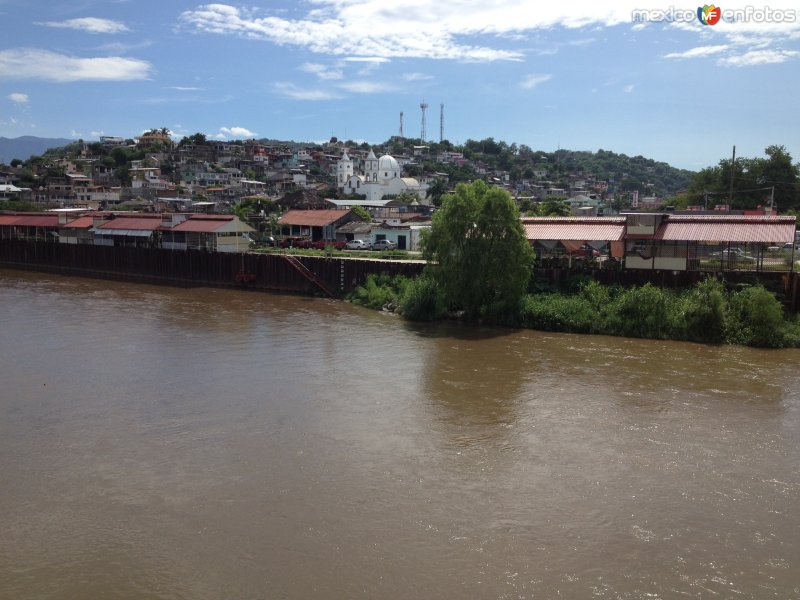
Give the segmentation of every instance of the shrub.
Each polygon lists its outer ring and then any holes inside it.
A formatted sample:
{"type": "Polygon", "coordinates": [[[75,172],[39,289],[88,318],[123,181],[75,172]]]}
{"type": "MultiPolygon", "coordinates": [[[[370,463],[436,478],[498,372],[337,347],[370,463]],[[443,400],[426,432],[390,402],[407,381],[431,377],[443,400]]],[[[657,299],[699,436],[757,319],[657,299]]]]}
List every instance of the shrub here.
{"type": "Polygon", "coordinates": [[[441,317],[444,311],[444,301],[443,296],[435,280],[428,276],[422,276],[410,281],[407,285],[400,301],[400,306],[404,317],[410,320],[419,321],[432,321],[441,317]]]}
{"type": "Polygon", "coordinates": [[[681,297],[681,319],[686,338],[694,341],[719,343],[725,340],[725,317],[728,306],[726,294],[723,284],[717,280],[710,277],[699,283],[681,297]]]}
{"type": "Polygon", "coordinates": [[[399,305],[399,300],[402,296],[409,281],[406,277],[398,275],[393,277],[383,273],[378,275],[370,274],[364,284],[356,288],[350,296],[350,300],[355,304],[361,305],[373,309],[380,309],[390,305],[399,305]]]}
{"type": "Polygon", "coordinates": [[[589,301],[580,296],[567,296],[556,294],[527,295],[523,300],[520,312],[521,325],[529,328],[548,331],[559,331],[579,333],[594,333],[599,331],[596,327],[600,320],[599,315],[589,301]]]}
{"type": "Polygon", "coordinates": [[[674,309],[675,298],[667,291],[647,283],[643,286],[626,289],[622,291],[609,308],[608,327],[608,333],[633,337],[652,338],[667,338],[671,330],[670,323],[670,309],[674,309]]]}
{"type": "Polygon", "coordinates": [[[781,347],[785,345],[784,334],[786,327],[784,320],[782,306],[773,294],[760,285],[756,285],[742,290],[731,295],[729,302],[729,308],[725,321],[725,336],[727,341],[733,343],[764,347],[781,347]]]}

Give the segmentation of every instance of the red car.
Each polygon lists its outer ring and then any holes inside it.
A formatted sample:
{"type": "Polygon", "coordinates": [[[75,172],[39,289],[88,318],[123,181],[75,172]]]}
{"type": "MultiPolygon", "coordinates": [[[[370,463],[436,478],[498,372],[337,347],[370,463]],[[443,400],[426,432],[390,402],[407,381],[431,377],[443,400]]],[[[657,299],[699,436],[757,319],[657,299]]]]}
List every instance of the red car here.
{"type": "Polygon", "coordinates": [[[282,248],[312,248],[312,243],[308,238],[300,237],[287,237],[279,242],[279,246],[282,248]]]}
{"type": "Polygon", "coordinates": [[[331,239],[321,239],[313,242],[312,247],[316,249],[324,249],[330,246],[337,250],[345,249],[346,241],[335,240],[331,239]]]}

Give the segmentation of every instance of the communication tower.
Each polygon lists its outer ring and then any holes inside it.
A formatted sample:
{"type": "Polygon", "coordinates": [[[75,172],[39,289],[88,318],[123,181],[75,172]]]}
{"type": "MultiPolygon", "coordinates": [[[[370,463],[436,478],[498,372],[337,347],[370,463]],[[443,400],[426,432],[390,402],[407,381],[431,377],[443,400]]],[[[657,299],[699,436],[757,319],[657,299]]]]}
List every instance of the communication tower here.
{"type": "Polygon", "coordinates": [[[440,133],[439,140],[440,144],[443,141],[444,137],[444,105],[442,102],[440,105],[440,133]]]}
{"type": "Polygon", "coordinates": [[[426,110],[429,105],[423,100],[420,106],[422,112],[421,129],[421,140],[424,145],[426,138],[426,110]]]}
{"type": "Polygon", "coordinates": [[[399,134],[401,143],[402,143],[404,139],[403,124],[403,120],[404,114],[402,110],[400,113],[400,125],[399,134]]]}

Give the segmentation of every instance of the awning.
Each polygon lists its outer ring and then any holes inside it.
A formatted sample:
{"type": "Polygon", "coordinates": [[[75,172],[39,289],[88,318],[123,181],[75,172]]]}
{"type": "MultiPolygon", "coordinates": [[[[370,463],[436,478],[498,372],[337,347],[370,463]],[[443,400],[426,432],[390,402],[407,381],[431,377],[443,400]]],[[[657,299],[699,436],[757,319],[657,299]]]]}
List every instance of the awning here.
{"type": "Polygon", "coordinates": [[[107,229],[93,229],[92,231],[98,234],[106,236],[119,236],[142,237],[151,237],[154,231],[148,230],[143,230],[107,229]]]}

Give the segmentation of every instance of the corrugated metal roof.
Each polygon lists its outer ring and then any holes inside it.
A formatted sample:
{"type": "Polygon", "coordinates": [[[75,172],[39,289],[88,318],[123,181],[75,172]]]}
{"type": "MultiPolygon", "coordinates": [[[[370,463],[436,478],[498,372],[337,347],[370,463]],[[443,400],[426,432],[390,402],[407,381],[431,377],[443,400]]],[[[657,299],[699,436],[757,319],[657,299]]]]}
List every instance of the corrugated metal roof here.
{"type": "Polygon", "coordinates": [[[777,219],[752,221],[751,217],[739,220],[729,219],[722,220],[704,219],[691,220],[679,219],[670,219],[659,228],[653,238],[658,240],[679,241],[706,241],[756,243],[786,243],[793,242],[795,238],[795,224],[793,220],[777,219]]]}
{"type": "Polygon", "coordinates": [[[37,215],[27,216],[17,215],[11,223],[3,223],[16,226],[39,227],[57,227],[59,219],[57,215],[49,216],[35,216],[37,215]]]}
{"type": "Polygon", "coordinates": [[[618,241],[624,238],[625,230],[625,219],[576,219],[552,217],[532,219],[524,219],[523,224],[528,240],[563,240],[586,241],[618,241]]]}
{"type": "Polygon", "coordinates": [[[136,217],[118,217],[97,227],[98,230],[106,231],[113,230],[154,230],[159,228],[162,224],[161,218],[136,217]]]}
{"type": "Polygon", "coordinates": [[[312,226],[327,226],[331,225],[346,215],[350,211],[344,210],[290,210],[278,220],[278,224],[285,225],[312,226]]]}
{"type": "Polygon", "coordinates": [[[184,232],[204,232],[209,233],[214,232],[232,223],[235,217],[230,216],[205,216],[203,217],[193,217],[186,220],[171,228],[164,228],[169,231],[184,232]]]}

